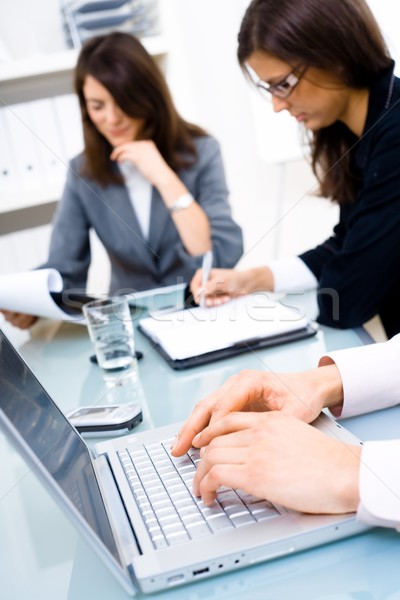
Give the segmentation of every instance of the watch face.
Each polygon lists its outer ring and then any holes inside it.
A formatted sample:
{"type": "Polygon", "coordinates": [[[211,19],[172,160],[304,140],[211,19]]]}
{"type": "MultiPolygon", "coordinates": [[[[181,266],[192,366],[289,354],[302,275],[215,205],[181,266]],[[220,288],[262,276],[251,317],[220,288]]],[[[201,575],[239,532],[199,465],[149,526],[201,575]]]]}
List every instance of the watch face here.
{"type": "Polygon", "coordinates": [[[194,201],[194,199],[192,195],[188,193],[181,196],[177,199],[170,209],[172,212],[175,211],[184,209],[189,207],[194,201]]]}

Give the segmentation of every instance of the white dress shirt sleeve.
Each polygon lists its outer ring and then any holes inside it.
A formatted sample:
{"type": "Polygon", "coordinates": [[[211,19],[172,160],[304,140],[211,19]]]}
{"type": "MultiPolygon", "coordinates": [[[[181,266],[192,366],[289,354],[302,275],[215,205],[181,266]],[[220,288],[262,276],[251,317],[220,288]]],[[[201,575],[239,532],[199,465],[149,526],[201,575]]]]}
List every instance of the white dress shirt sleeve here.
{"type": "Polygon", "coordinates": [[[362,450],[359,485],[360,495],[360,501],[357,512],[357,517],[361,522],[371,525],[395,528],[400,531],[400,440],[392,440],[388,441],[382,441],[366,442],[362,450]]]}
{"type": "Polygon", "coordinates": [[[272,272],[274,279],[274,292],[300,292],[316,288],[319,282],[312,272],[299,257],[290,257],[288,258],[282,258],[274,260],[268,263],[268,266],[272,272]]]}
{"type": "MultiPolygon", "coordinates": [[[[338,367],[343,382],[344,401],[341,413],[342,418],[392,406],[400,403],[400,334],[387,342],[329,353],[324,358],[329,357],[338,367]]],[[[400,529],[400,440],[365,442],[361,456],[359,488],[360,492],[360,501],[357,512],[357,518],[362,522],[370,525],[395,528],[400,529]]]]}
{"type": "MultiPolygon", "coordinates": [[[[387,342],[373,344],[365,346],[328,353],[324,358],[329,357],[338,367],[343,382],[344,402],[340,417],[345,418],[393,406],[400,403],[400,333],[387,342]]],[[[336,417],[337,412],[333,411],[336,417]]]]}

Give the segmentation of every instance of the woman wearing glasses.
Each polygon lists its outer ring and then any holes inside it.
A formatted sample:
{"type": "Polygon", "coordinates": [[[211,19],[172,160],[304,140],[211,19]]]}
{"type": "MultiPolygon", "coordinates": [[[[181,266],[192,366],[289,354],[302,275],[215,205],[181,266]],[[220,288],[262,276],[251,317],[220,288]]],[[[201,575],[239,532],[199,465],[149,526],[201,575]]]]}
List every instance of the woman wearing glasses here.
{"type": "MultiPolygon", "coordinates": [[[[295,291],[318,287],[319,323],[342,328],[359,326],[378,313],[389,337],[400,331],[400,242],[400,80],[393,75],[394,66],[378,26],[364,0],[253,0],[245,14],[239,34],[238,58],[244,72],[263,93],[269,95],[275,112],[287,110],[308,134],[312,167],[320,185],[320,194],[340,204],[340,219],[331,237],[319,246],[293,258],[273,261],[269,265],[245,271],[213,270],[204,292],[208,304],[217,304],[231,297],[260,290],[295,291]]],[[[200,272],[196,274],[192,282],[192,291],[196,296],[202,292],[200,272]]]]}

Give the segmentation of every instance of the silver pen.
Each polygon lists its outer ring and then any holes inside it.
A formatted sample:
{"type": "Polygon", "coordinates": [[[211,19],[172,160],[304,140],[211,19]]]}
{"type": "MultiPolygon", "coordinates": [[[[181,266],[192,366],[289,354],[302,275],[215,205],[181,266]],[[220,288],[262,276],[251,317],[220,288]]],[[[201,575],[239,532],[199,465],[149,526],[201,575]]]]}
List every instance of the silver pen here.
{"type": "MultiPolygon", "coordinates": [[[[212,266],[213,258],[213,254],[211,249],[204,254],[202,262],[202,288],[204,288],[210,276],[212,266]]],[[[200,306],[203,307],[205,306],[205,297],[203,293],[200,299],[200,306]]]]}

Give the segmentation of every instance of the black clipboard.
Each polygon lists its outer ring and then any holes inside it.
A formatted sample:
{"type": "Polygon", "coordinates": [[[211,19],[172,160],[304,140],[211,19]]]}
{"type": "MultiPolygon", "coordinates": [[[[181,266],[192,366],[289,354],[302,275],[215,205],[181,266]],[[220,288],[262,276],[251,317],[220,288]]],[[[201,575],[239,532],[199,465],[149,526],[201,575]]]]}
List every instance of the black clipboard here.
{"type": "Polygon", "coordinates": [[[90,296],[86,294],[82,293],[78,293],[66,291],[62,291],[60,292],[50,292],[50,295],[56,305],[64,312],[68,315],[78,316],[79,315],[83,315],[82,310],[83,305],[87,303],[96,299],[94,296],[90,296]]]}
{"type": "Polygon", "coordinates": [[[146,337],[165,360],[170,367],[175,370],[182,370],[200,366],[221,360],[237,356],[244,353],[276,346],[305,339],[314,336],[318,331],[317,326],[308,325],[307,327],[277,335],[268,337],[242,341],[232,346],[195,356],[183,359],[172,359],[162,346],[155,341],[139,324],[138,329],[142,335],[146,337]]]}

